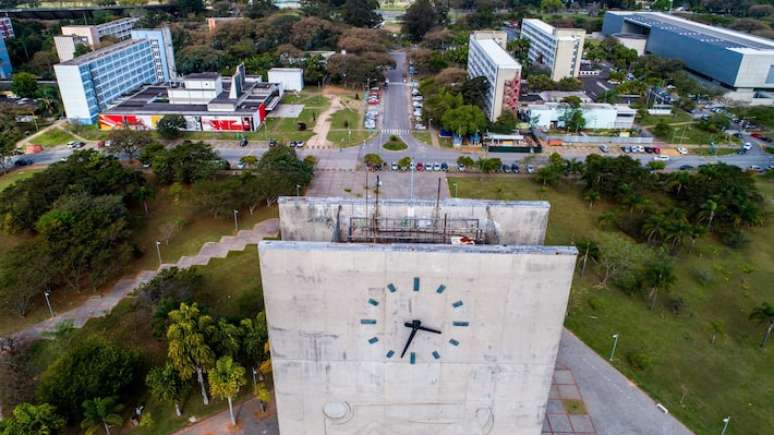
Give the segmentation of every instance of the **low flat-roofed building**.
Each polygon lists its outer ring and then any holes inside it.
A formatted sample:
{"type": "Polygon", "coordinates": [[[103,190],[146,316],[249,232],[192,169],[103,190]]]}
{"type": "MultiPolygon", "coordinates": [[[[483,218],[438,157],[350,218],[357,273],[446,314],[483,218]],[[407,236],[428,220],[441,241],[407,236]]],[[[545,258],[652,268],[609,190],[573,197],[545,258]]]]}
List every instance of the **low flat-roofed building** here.
{"type": "Polygon", "coordinates": [[[99,115],[99,124],[101,129],[106,130],[124,126],[137,129],[155,129],[159,121],[166,115],[181,115],[186,121],[185,131],[235,132],[257,131],[264,121],[268,112],[277,106],[282,96],[282,88],[280,84],[262,82],[260,76],[247,76],[244,71],[244,65],[239,65],[234,75],[226,80],[217,73],[212,72],[191,74],[183,77],[180,83],[146,86],[136,93],[118,101],[110,108],[99,115]]]}
{"type": "Polygon", "coordinates": [[[278,83],[282,85],[284,91],[300,91],[304,89],[303,69],[299,68],[271,68],[268,72],[268,81],[274,83],[278,83]]]}
{"type": "MultiPolygon", "coordinates": [[[[585,129],[629,129],[633,127],[636,111],[628,106],[621,104],[587,103],[579,106],[585,121],[585,129]]],[[[554,103],[548,102],[542,104],[530,105],[521,109],[522,118],[529,120],[531,125],[543,129],[560,128],[564,126],[563,118],[569,111],[573,110],[569,105],[562,103],[554,103]]]]}

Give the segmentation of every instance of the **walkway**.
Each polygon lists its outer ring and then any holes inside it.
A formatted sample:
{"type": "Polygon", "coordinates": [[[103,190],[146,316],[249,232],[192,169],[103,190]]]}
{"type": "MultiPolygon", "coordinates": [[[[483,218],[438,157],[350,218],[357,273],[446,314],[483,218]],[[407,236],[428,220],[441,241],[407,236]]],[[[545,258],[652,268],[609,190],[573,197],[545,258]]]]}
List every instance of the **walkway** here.
{"type": "Polygon", "coordinates": [[[144,271],[131,278],[124,278],[120,280],[107,292],[91,297],[81,306],[29,327],[14,334],[14,338],[19,340],[39,338],[43,332],[50,331],[63,321],[72,321],[75,327],[82,327],[89,319],[106,315],[125,297],[137,288],[153,279],[159,271],[170,267],[188,268],[194,265],[205,265],[213,258],[224,258],[232,251],[241,251],[245,249],[246,245],[255,244],[267,236],[277,235],[279,228],[279,219],[267,219],[257,224],[250,230],[240,230],[236,236],[224,236],[217,242],[208,242],[204,244],[197,255],[181,257],[175,264],[162,264],[157,271],[144,271]]]}
{"type": "Polygon", "coordinates": [[[228,409],[205,419],[200,422],[174,433],[176,435],[279,435],[278,422],[276,416],[276,411],[273,407],[273,402],[269,404],[269,409],[264,413],[260,411],[258,399],[253,398],[235,405],[234,409],[237,417],[237,426],[232,428],[228,409]]]}
{"type": "Polygon", "coordinates": [[[331,103],[330,107],[319,115],[313,130],[315,135],[309,139],[307,146],[310,148],[330,148],[335,145],[326,139],[331,127],[332,122],[331,119],[332,114],[342,109],[342,105],[337,95],[334,94],[330,95],[331,103]]]}

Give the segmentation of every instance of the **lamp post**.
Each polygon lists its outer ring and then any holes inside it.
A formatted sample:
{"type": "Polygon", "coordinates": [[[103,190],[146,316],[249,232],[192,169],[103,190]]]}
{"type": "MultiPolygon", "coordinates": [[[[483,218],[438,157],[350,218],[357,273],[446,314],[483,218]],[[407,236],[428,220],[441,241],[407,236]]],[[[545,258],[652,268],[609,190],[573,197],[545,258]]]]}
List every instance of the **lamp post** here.
{"type": "Polygon", "coordinates": [[[300,184],[296,184],[296,196],[300,196],[300,186],[301,188],[300,184]]]}
{"type": "Polygon", "coordinates": [[[50,302],[50,297],[51,293],[50,290],[45,290],[43,293],[51,316],[52,318],[55,316],[53,311],[52,306],[50,302]]]}
{"type": "Polygon", "coordinates": [[[724,435],[726,431],[730,421],[730,416],[726,417],[723,420],[724,425],[722,431],[721,430],[721,435],[724,435]]]}
{"type": "Polygon", "coordinates": [[[234,221],[235,229],[235,233],[238,232],[238,217],[239,211],[235,209],[236,210],[233,210],[234,221]]]}
{"type": "Polygon", "coordinates": [[[159,262],[159,266],[163,265],[162,264],[162,258],[160,250],[161,241],[156,241],[156,248],[159,262]]]}
{"type": "Polygon", "coordinates": [[[613,344],[610,356],[609,361],[613,361],[614,355],[617,345],[619,337],[619,333],[618,335],[617,333],[612,335],[613,341],[614,339],[613,344]]]}
{"type": "Polygon", "coordinates": [[[252,371],[252,378],[253,382],[254,390],[255,391],[257,387],[257,383],[256,378],[257,372],[255,368],[253,366],[252,371]]]}
{"type": "Polygon", "coordinates": [[[458,186],[457,182],[453,182],[453,184],[455,191],[455,197],[458,197],[458,186]]]}

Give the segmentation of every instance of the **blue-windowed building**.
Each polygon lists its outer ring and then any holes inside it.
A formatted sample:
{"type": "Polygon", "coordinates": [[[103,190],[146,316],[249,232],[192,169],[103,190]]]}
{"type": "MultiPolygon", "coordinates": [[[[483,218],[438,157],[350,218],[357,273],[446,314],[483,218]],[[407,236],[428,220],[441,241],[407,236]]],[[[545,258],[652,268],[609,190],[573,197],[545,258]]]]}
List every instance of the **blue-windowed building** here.
{"type": "Polygon", "coordinates": [[[702,24],[668,14],[655,12],[617,11],[606,11],[603,24],[603,33],[609,36],[623,34],[644,35],[647,39],[644,52],[663,57],[681,60],[690,71],[713,81],[729,89],[728,98],[745,101],[754,97],[757,91],[774,91],[774,41],[756,36],[702,24]]]}
{"type": "Polygon", "coordinates": [[[120,97],[127,96],[144,85],[168,82],[177,79],[169,31],[167,28],[151,30],[132,30],[132,39],[120,42],[61,63],[54,66],[55,72],[67,118],[71,121],[83,124],[93,124],[97,121],[99,113],[107,108],[120,97]]]}
{"type": "Polygon", "coordinates": [[[0,37],[0,78],[5,79],[9,79],[12,73],[12,66],[7,47],[4,39],[0,37]]]}

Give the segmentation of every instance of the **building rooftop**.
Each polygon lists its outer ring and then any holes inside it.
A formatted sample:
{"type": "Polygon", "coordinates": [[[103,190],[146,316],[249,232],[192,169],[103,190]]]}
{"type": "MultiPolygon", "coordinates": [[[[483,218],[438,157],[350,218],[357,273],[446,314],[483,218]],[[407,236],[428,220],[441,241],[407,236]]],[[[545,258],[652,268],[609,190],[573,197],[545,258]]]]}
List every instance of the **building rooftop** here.
{"type": "Polygon", "coordinates": [[[109,46],[87,53],[83,55],[61,63],[58,65],[79,65],[88,63],[113,52],[120,51],[136,44],[148,43],[146,39],[138,40],[129,40],[119,42],[109,46]]]}
{"type": "Polygon", "coordinates": [[[517,61],[509,54],[493,39],[472,39],[477,43],[478,43],[483,50],[492,61],[499,67],[521,68],[521,64],[517,61]]]}
{"type": "Polygon", "coordinates": [[[541,20],[532,18],[525,18],[522,22],[528,22],[546,33],[552,34],[556,39],[567,40],[575,39],[578,36],[575,34],[585,34],[585,30],[578,28],[557,28],[541,20]]]}
{"type": "Polygon", "coordinates": [[[695,39],[702,42],[719,46],[730,49],[774,50],[774,41],[731,30],[710,26],[672,15],[658,12],[644,12],[610,11],[608,13],[624,16],[626,20],[650,28],[656,28],[677,33],[685,37],[695,39]]]}
{"type": "Polygon", "coordinates": [[[202,72],[198,73],[191,73],[184,76],[182,80],[214,80],[221,77],[219,73],[215,72],[202,72]]]}
{"type": "Polygon", "coordinates": [[[295,72],[293,73],[302,72],[304,71],[300,68],[272,68],[268,71],[271,72],[271,71],[280,72],[295,72]]]}
{"type": "Polygon", "coordinates": [[[524,18],[522,21],[522,28],[524,25],[524,23],[529,23],[534,26],[547,33],[553,33],[555,28],[551,25],[539,19],[531,18],[524,18]]]}

